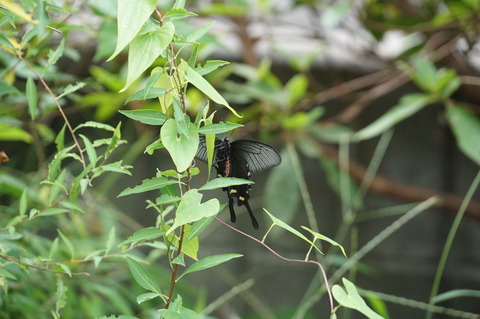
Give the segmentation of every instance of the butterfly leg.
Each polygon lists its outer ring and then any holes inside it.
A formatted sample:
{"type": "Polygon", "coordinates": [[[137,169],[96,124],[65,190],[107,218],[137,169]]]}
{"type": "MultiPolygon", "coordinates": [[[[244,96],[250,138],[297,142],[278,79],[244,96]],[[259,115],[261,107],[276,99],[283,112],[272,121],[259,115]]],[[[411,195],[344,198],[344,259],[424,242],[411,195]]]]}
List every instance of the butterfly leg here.
{"type": "Polygon", "coordinates": [[[234,198],[229,196],[229,206],[231,221],[233,223],[235,223],[236,219],[236,215],[234,209],[234,198]]]}
{"type": "Polygon", "coordinates": [[[248,200],[244,200],[243,203],[247,209],[248,212],[252,222],[253,227],[256,229],[260,228],[259,227],[259,225],[249,205],[248,200]]]}

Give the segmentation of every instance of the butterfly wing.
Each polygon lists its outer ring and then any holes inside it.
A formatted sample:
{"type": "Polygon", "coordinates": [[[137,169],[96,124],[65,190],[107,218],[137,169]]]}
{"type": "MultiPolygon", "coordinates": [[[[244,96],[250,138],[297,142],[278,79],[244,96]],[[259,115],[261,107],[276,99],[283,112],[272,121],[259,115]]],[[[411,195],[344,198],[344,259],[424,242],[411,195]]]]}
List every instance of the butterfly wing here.
{"type": "Polygon", "coordinates": [[[244,159],[248,165],[251,172],[255,173],[260,172],[275,166],[279,165],[281,162],[281,158],[277,151],[271,146],[267,144],[258,141],[242,139],[243,140],[237,140],[231,143],[232,148],[231,153],[244,159]]]}
{"type": "MultiPolygon", "coordinates": [[[[208,163],[208,156],[206,144],[206,139],[204,135],[201,135],[197,152],[195,156],[195,158],[206,163],[208,163]]],[[[217,151],[218,147],[221,142],[222,141],[216,138],[215,143],[213,161],[216,161],[217,151]]]]}

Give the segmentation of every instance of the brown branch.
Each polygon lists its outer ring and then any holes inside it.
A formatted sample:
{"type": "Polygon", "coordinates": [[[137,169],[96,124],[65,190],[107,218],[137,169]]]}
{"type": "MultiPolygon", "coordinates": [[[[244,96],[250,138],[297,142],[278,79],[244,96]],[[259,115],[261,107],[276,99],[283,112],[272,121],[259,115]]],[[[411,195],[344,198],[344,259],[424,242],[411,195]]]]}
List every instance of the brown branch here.
{"type": "MultiPolygon", "coordinates": [[[[396,182],[384,177],[378,175],[373,178],[370,186],[370,190],[378,194],[384,195],[412,202],[424,201],[433,196],[437,196],[441,199],[439,206],[454,214],[458,212],[463,200],[462,196],[457,195],[433,189],[417,187],[396,182]]],[[[353,160],[350,160],[348,165],[350,175],[360,183],[367,175],[367,170],[364,166],[353,160]]],[[[322,144],[320,146],[322,153],[328,158],[339,164],[339,154],[335,149],[329,146],[322,144]]],[[[476,219],[480,220],[480,203],[475,201],[471,201],[466,210],[466,214],[476,219]]]]}

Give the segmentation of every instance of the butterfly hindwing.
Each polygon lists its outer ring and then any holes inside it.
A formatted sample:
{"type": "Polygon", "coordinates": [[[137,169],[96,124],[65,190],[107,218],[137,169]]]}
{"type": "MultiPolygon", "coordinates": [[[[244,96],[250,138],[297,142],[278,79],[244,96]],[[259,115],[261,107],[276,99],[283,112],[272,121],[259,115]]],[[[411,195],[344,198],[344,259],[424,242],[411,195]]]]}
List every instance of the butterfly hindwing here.
{"type": "Polygon", "coordinates": [[[237,154],[245,159],[249,166],[252,173],[257,173],[278,165],[280,164],[281,158],[277,151],[271,146],[267,144],[257,141],[249,140],[241,139],[243,140],[238,140],[231,143],[232,153],[237,154]]]}

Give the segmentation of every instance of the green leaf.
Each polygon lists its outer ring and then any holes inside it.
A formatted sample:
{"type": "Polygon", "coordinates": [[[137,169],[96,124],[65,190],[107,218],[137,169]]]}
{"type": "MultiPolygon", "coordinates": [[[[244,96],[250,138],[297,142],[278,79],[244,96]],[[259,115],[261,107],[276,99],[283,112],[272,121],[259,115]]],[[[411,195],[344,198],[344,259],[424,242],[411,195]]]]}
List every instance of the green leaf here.
{"type": "Polygon", "coordinates": [[[288,231],[307,242],[313,245],[313,242],[311,241],[301,233],[287,224],[285,223],[281,220],[272,215],[269,211],[264,208],[264,210],[269,216],[272,220],[274,224],[288,231]]]}
{"type": "Polygon", "coordinates": [[[77,82],[77,83],[73,85],[71,84],[64,88],[64,92],[57,97],[57,99],[59,99],[78,90],[82,88],[86,85],[84,82],[77,82]]]}
{"type": "Polygon", "coordinates": [[[175,8],[166,12],[163,18],[165,19],[174,20],[180,19],[193,16],[197,16],[197,14],[188,11],[182,8],[175,8]]]}
{"type": "Polygon", "coordinates": [[[238,254],[224,254],[220,255],[215,255],[206,257],[195,262],[184,271],[177,279],[177,281],[181,278],[187,274],[211,268],[218,265],[226,262],[232,259],[241,257],[244,255],[238,254]]]}
{"type": "Polygon", "coordinates": [[[183,65],[185,69],[186,80],[196,87],[206,95],[213,101],[218,104],[222,105],[226,107],[236,116],[242,118],[228,103],[215,89],[211,84],[192,68],[184,61],[182,61],[182,65],[183,65]]]}
{"type": "Polygon", "coordinates": [[[74,202],[72,202],[68,200],[64,200],[60,202],[60,205],[75,212],[76,211],[77,211],[84,214],[86,213],[84,209],[78,204],[74,202]]]}
{"type": "Polygon", "coordinates": [[[65,306],[67,301],[67,297],[66,292],[67,294],[68,289],[64,284],[60,276],[58,276],[57,279],[56,301],[55,306],[57,315],[58,314],[59,314],[61,309],[65,306]]]}
{"type": "Polygon", "coordinates": [[[189,42],[195,42],[201,38],[206,34],[207,34],[209,30],[213,25],[216,22],[214,21],[213,21],[202,27],[188,34],[186,40],[189,42]]]}
{"type": "Polygon", "coordinates": [[[27,188],[25,188],[22,193],[22,194],[20,198],[19,207],[19,215],[22,219],[24,215],[25,215],[27,207],[28,202],[27,199],[27,188]]]}
{"type": "Polygon", "coordinates": [[[57,229],[58,232],[61,238],[67,247],[70,253],[71,257],[72,261],[74,256],[75,251],[74,247],[70,240],[59,230],[57,229]]]}
{"type": "Polygon", "coordinates": [[[333,240],[328,237],[314,231],[304,226],[301,226],[302,228],[308,231],[313,235],[314,235],[315,239],[319,239],[327,242],[334,246],[335,246],[339,247],[345,257],[347,257],[346,253],[342,245],[333,240]]]}
{"type": "Polygon", "coordinates": [[[469,111],[462,105],[454,105],[450,102],[446,108],[446,117],[454,134],[459,148],[464,154],[478,165],[480,165],[480,122],[479,118],[469,111]]]}
{"type": "MultiPolygon", "coordinates": [[[[126,104],[131,101],[138,100],[144,100],[156,98],[164,96],[166,91],[165,88],[150,88],[147,93],[146,89],[143,89],[131,95],[125,102],[125,104],[126,104]]],[[[157,74],[161,74],[159,73],[154,73],[157,74]]]]}
{"type": "Polygon", "coordinates": [[[34,81],[30,75],[27,80],[26,87],[26,94],[29,110],[30,115],[33,120],[34,120],[36,116],[37,104],[37,90],[36,85],[34,81]]]}
{"type": "Polygon", "coordinates": [[[376,313],[370,308],[368,306],[363,299],[359,294],[354,284],[349,281],[345,278],[341,278],[346,289],[345,291],[340,285],[334,285],[332,289],[332,294],[339,304],[345,307],[350,308],[356,310],[360,312],[366,316],[371,319],[382,319],[382,317],[376,313]]]}
{"type": "Polygon", "coordinates": [[[148,125],[163,125],[166,119],[166,115],[163,113],[154,110],[146,109],[141,109],[137,110],[123,111],[118,111],[122,114],[132,119],[148,125]]]}
{"type": "Polygon", "coordinates": [[[197,151],[199,140],[198,132],[196,127],[193,123],[189,123],[188,130],[188,135],[179,135],[177,122],[173,119],[168,119],[161,129],[161,140],[164,146],[168,151],[175,165],[178,172],[184,172],[191,164],[197,151]]]}
{"type": "Polygon", "coordinates": [[[93,167],[95,167],[97,160],[97,156],[96,151],[92,144],[88,138],[82,134],[79,134],[79,135],[82,139],[85,145],[85,149],[87,153],[87,154],[90,164],[93,164],[93,167]]]}
{"type": "Polygon", "coordinates": [[[199,220],[193,223],[188,236],[186,240],[187,243],[194,238],[201,234],[206,227],[212,222],[214,218],[212,217],[207,217],[199,220]]]}
{"type": "Polygon", "coordinates": [[[41,216],[51,216],[66,213],[70,212],[69,211],[68,209],[55,207],[51,207],[46,209],[41,212],[41,216]]]}
{"type": "Polygon", "coordinates": [[[170,229],[168,230],[167,235],[174,231],[177,228],[183,225],[197,221],[203,218],[208,217],[215,215],[219,212],[220,206],[219,201],[215,198],[208,201],[202,204],[201,202],[203,195],[196,190],[197,189],[192,189],[184,194],[177,209],[174,223],[170,229]]]}
{"type": "Polygon", "coordinates": [[[74,130],[74,132],[80,129],[81,128],[93,128],[100,129],[112,132],[116,131],[115,130],[115,128],[113,126],[106,124],[94,121],[88,121],[86,122],[81,124],[77,126],[74,130]]]}
{"type": "Polygon", "coordinates": [[[121,52],[134,38],[138,33],[143,25],[149,18],[156,6],[158,0],[139,0],[135,1],[127,0],[118,0],[118,32],[116,49],[107,61],[111,60],[121,52]]]}
{"type": "Polygon", "coordinates": [[[277,216],[287,224],[291,222],[297,212],[297,208],[300,201],[300,190],[298,185],[294,167],[287,150],[285,148],[281,153],[282,162],[278,167],[273,168],[267,179],[265,189],[265,208],[269,211],[275,212],[277,216]]]}
{"type": "Polygon", "coordinates": [[[199,133],[204,134],[219,134],[229,132],[233,130],[244,126],[241,124],[226,122],[220,122],[218,123],[212,124],[208,124],[200,128],[199,129],[199,133]]]}
{"type": "Polygon", "coordinates": [[[435,97],[426,94],[412,93],[403,96],[398,104],[389,110],[383,115],[366,127],[354,134],[352,138],[353,141],[359,141],[371,138],[377,136],[393,127],[393,126],[421,110],[425,106],[435,101],[435,97]]]}
{"type": "MultiPolygon", "coordinates": [[[[106,151],[105,152],[105,157],[106,159],[122,141],[121,140],[121,122],[119,122],[119,123],[115,129],[115,130],[112,135],[112,137],[106,151]]],[[[121,164],[121,161],[118,162],[116,162],[121,164]]]]}
{"type": "MultiPolygon", "coordinates": [[[[137,297],[137,303],[140,304],[146,301],[152,300],[153,299],[158,297],[160,296],[156,293],[144,293],[138,296],[137,297]]],[[[117,318],[116,316],[115,318],[117,318]]]]}
{"type": "Polygon", "coordinates": [[[443,302],[450,299],[459,298],[471,297],[474,298],[480,298],[480,290],[466,289],[454,289],[456,290],[451,290],[440,294],[436,296],[432,299],[432,304],[443,302]]]}
{"type": "Polygon", "coordinates": [[[114,244],[116,237],[116,231],[115,227],[112,227],[108,235],[108,237],[106,245],[105,255],[107,255],[110,251],[114,244]]]}
{"type": "Polygon", "coordinates": [[[158,29],[154,31],[149,32],[139,35],[131,42],[128,59],[128,71],[126,85],[119,91],[121,92],[125,91],[147,68],[151,66],[156,59],[163,53],[170,43],[173,37],[175,30],[173,23],[168,22],[158,29]]]}
{"type": "Polygon", "coordinates": [[[139,285],[145,289],[156,292],[157,294],[161,295],[161,289],[155,277],[142,265],[133,259],[127,256],[127,261],[129,269],[135,280],[139,285]]]}
{"type": "Polygon", "coordinates": [[[165,231],[153,227],[149,227],[149,228],[142,229],[136,232],[131,236],[120,244],[119,243],[119,247],[129,244],[134,244],[143,241],[151,240],[165,235],[165,231]]]}
{"type": "Polygon", "coordinates": [[[4,123],[0,123],[0,141],[22,141],[28,143],[30,143],[33,139],[31,135],[20,127],[14,126],[4,123]]]}
{"type": "Polygon", "coordinates": [[[177,181],[168,179],[163,177],[153,177],[155,178],[147,179],[143,180],[141,185],[138,185],[133,188],[127,188],[116,197],[120,197],[128,195],[141,193],[153,190],[158,190],[165,186],[174,184],[178,183],[177,181]]]}
{"type": "Polygon", "coordinates": [[[254,184],[254,182],[253,181],[239,178],[229,177],[220,177],[222,178],[217,178],[210,181],[206,183],[206,184],[199,188],[199,190],[211,190],[226,187],[237,185],[241,185],[248,184],[246,185],[254,184]]]}
{"type": "Polygon", "coordinates": [[[48,56],[48,60],[47,64],[44,68],[43,70],[43,74],[45,74],[45,73],[49,67],[57,62],[59,58],[63,56],[65,45],[65,38],[62,38],[62,39],[59,45],[55,50],[56,51],[51,50],[49,51],[48,56]]]}

